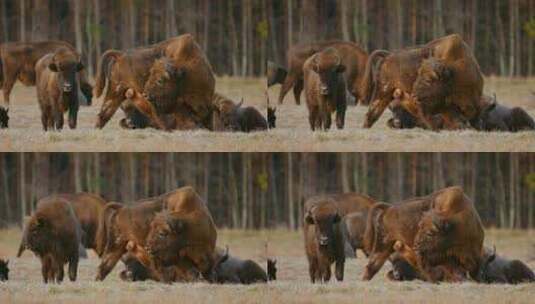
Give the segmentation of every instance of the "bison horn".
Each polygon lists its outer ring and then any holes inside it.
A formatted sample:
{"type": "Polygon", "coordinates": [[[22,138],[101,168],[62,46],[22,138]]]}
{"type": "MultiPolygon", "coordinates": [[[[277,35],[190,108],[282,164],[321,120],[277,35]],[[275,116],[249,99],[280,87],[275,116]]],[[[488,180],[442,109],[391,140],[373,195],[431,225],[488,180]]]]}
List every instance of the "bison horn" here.
{"type": "Polygon", "coordinates": [[[239,108],[243,105],[244,101],[243,97],[242,97],[240,102],[238,103],[236,107],[239,108]]]}

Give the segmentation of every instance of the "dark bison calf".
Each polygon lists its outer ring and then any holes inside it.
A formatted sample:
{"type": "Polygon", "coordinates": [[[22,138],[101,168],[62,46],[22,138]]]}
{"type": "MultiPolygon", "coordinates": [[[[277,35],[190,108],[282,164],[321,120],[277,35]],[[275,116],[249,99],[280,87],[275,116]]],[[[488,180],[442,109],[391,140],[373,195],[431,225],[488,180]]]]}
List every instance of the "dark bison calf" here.
{"type": "Polygon", "coordinates": [[[7,281],[9,278],[9,270],[8,263],[9,265],[9,260],[6,260],[0,259],[0,281],[7,281]]]}
{"type": "Polygon", "coordinates": [[[307,105],[309,113],[309,121],[312,131],[319,129],[329,130],[331,126],[331,114],[336,111],[336,124],[339,129],[343,129],[345,122],[345,114],[347,105],[346,92],[346,83],[343,74],[346,68],[343,64],[337,50],[333,48],[328,48],[310,57],[305,63],[303,68],[304,74],[304,86],[307,105]]]}
{"type": "Polygon", "coordinates": [[[335,276],[338,281],[342,281],[344,276],[344,266],[345,260],[344,241],[340,225],[341,218],[335,201],[329,197],[314,197],[312,202],[309,200],[306,205],[311,207],[306,211],[304,219],[304,234],[306,255],[309,263],[309,273],[312,284],[317,281],[324,282],[328,282],[331,277],[331,266],[334,262],[336,266],[335,276]]]}
{"type": "Polygon", "coordinates": [[[42,275],[45,283],[51,282],[55,282],[59,283],[63,281],[64,273],[64,264],[69,264],[68,274],[71,281],[75,281],[77,277],[77,272],[79,256],[79,245],[81,241],[81,229],[74,212],[68,201],[58,197],[50,197],[38,201],[37,209],[29,221],[25,229],[22,242],[40,258],[42,266],[42,275]]]}
{"type": "Polygon", "coordinates": [[[496,248],[491,252],[487,249],[483,256],[483,261],[478,274],[477,281],[487,283],[502,283],[515,284],[531,282],[535,282],[535,275],[531,269],[524,263],[518,260],[510,260],[496,255],[496,248]]]}
{"type": "Polygon", "coordinates": [[[79,72],[83,70],[84,66],[80,61],[80,56],[75,52],[67,48],[61,48],[53,53],[46,55],[36,63],[36,77],[37,94],[40,107],[42,124],[45,131],[51,129],[62,130],[64,121],[63,116],[65,112],[69,112],[68,116],[69,118],[68,122],[71,129],[75,129],[77,124],[77,117],[79,106],[79,72]]]}
{"type": "Polygon", "coordinates": [[[229,256],[227,247],[225,254],[217,260],[220,261],[215,265],[213,273],[213,281],[219,283],[246,284],[262,283],[272,279],[276,278],[276,270],[274,262],[272,260],[268,260],[268,272],[270,272],[269,276],[257,263],[251,260],[243,260],[233,256],[229,256]]]}
{"type": "Polygon", "coordinates": [[[480,113],[477,126],[479,130],[490,131],[503,131],[516,132],[526,130],[535,130],[535,123],[533,119],[524,109],[517,107],[511,108],[498,104],[496,100],[496,96],[494,96],[493,100],[488,103],[489,97],[484,97],[487,101],[487,106],[484,107],[480,113]]]}
{"type": "Polygon", "coordinates": [[[214,130],[220,131],[224,131],[247,132],[267,130],[268,124],[266,120],[256,108],[252,107],[242,107],[243,103],[243,99],[239,104],[236,104],[231,100],[216,93],[214,96],[214,123],[213,121],[214,130]]]}

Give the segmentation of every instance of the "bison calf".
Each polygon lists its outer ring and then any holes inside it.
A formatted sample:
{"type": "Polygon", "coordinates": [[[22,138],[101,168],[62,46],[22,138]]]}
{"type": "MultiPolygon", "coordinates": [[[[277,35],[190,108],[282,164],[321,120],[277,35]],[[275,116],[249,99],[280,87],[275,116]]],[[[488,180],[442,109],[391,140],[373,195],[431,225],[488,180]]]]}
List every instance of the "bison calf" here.
{"type": "Polygon", "coordinates": [[[248,284],[268,282],[268,275],[257,263],[251,260],[244,260],[228,255],[228,247],[225,253],[218,261],[213,270],[213,281],[219,283],[248,284]]]}
{"type": "Polygon", "coordinates": [[[53,53],[46,55],[37,62],[35,67],[36,73],[37,94],[40,107],[42,124],[45,131],[51,129],[62,130],[64,121],[63,114],[68,111],[68,121],[70,129],[75,129],[77,124],[77,117],[79,106],[79,73],[84,67],[80,60],[79,54],[67,48],[61,48],[53,53]]]}
{"type": "MultiPolygon", "coordinates": [[[[516,132],[526,130],[535,130],[535,123],[533,119],[524,109],[517,107],[511,108],[498,104],[496,100],[496,96],[495,95],[493,101],[483,108],[479,115],[477,122],[477,129],[485,131],[503,131],[516,132]]],[[[482,98],[489,99],[488,97],[484,97],[482,98]]]]}
{"type": "Polygon", "coordinates": [[[339,129],[343,129],[345,122],[345,114],[347,105],[346,92],[346,83],[343,74],[346,68],[342,63],[337,50],[333,48],[328,48],[310,57],[305,63],[303,68],[304,74],[304,86],[309,116],[309,121],[312,131],[319,129],[329,130],[331,126],[331,114],[336,111],[336,124],[339,129]]]}
{"type": "Polygon", "coordinates": [[[37,209],[34,214],[30,219],[25,229],[22,242],[41,259],[43,279],[45,283],[51,282],[55,282],[59,283],[63,281],[64,273],[64,265],[69,263],[69,280],[76,281],[79,256],[79,245],[81,241],[81,229],[74,212],[68,201],[58,197],[50,197],[38,202],[37,209]]]}
{"type": "Polygon", "coordinates": [[[503,283],[514,284],[531,282],[535,282],[535,275],[531,269],[524,263],[518,260],[510,260],[496,255],[496,248],[491,253],[488,249],[484,254],[482,264],[478,273],[477,281],[487,283],[503,283]]]}
{"type": "Polygon", "coordinates": [[[9,260],[6,260],[0,259],[0,281],[7,281],[9,278],[9,270],[8,263],[9,265],[9,260]]]}
{"type": "Polygon", "coordinates": [[[311,207],[306,211],[304,219],[304,228],[305,248],[307,257],[309,264],[309,273],[312,284],[317,281],[324,282],[328,282],[331,277],[331,266],[334,262],[336,265],[335,275],[338,281],[342,281],[344,276],[344,265],[345,261],[344,242],[340,224],[341,218],[338,212],[335,201],[328,197],[315,197],[313,202],[307,202],[307,205],[311,207]]]}
{"type": "MultiPolygon", "coordinates": [[[[230,131],[245,132],[260,131],[267,130],[268,124],[266,120],[256,108],[252,107],[242,107],[243,103],[243,99],[239,104],[236,104],[231,100],[216,93],[214,99],[214,129],[218,131],[230,131]]],[[[268,110],[268,117],[269,115],[269,108],[268,110]]]]}

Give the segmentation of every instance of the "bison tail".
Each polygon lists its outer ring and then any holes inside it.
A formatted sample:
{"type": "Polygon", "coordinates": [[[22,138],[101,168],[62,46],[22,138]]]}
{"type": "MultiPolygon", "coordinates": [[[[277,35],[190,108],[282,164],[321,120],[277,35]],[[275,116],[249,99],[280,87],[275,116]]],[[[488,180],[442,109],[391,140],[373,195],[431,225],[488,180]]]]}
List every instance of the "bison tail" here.
{"type": "Polygon", "coordinates": [[[98,67],[96,80],[95,81],[94,94],[98,99],[102,94],[106,85],[106,81],[109,75],[110,68],[113,64],[123,53],[123,52],[116,50],[107,50],[101,57],[98,67]]]}
{"type": "Polygon", "coordinates": [[[375,247],[375,245],[379,238],[379,232],[377,227],[379,218],[383,213],[387,209],[391,207],[391,205],[384,203],[378,203],[373,206],[368,214],[364,236],[364,248],[366,255],[370,255],[373,251],[375,247]]]}
{"type": "Polygon", "coordinates": [[[363,96],[362,102],[365,104],[369,104],[372,100],[376,89],[375,85],[376,79],[376,74],[378,69],[381,65],[376,65],[375,61],[380,58],[383,59],[388,56],[391,52],[384,50],[376,50],[369,56],[366,65],[363,80],[362,78],[361,89],[363,96]]]}
{"type": "Polygon", "coordinates": [[[109,230],[109,226],[111,217],[115,214],[117,210],[121,209],[124,205],[117,203],[108,203],[100,215],[96,238],[96,251],[99,257],[103,255],[108,242],[109,230]]]}

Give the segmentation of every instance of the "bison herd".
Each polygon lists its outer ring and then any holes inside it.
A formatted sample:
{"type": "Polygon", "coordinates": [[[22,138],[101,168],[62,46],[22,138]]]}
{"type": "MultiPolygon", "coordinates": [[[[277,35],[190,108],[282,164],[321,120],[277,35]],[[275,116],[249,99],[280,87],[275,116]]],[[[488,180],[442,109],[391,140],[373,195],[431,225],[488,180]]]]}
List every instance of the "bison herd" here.
{"type": "Polygon", "coordinates": [[[205,129],[217,131],[238,131],[247,132],[263,130],[275,127],[275,109],[268,106],[267,120],[256,108],[243,106],[215,92],[215,77],[211,66],[204,53],[191,35],[185,34],[148,46],[125,50],[108,50],[100,57],[94,88],[88,83],[85,69],[81,61],[82,54],[78,53],[69,43],[57,41],[4,43],[0,45],[0,86],[4,94],[4,107],[0,106],[0,128],[7,128],[9,124],[9,110],[10,96],[13,86],[17,80],[28,86],[36,86],[41,115],[43,131],[63,129],[64,114],[68,112],[68,124],[71,129],[76,128],[79,105],[91,105],[93,95],[103,99],[100,110],[96,117],[96,128],[102,129],[120,107],[127,116],[120,121],[120,126],[126,129],[155,128],[162,130],[180,130],[205,129]]]}
{"type": "Polygon", "coordinates": [[[287,68],[272,62],[268,62],[268,87],[281,83],[280,94],[278,100],[280,105],[292,87],[297,105],[304,88],[311,130],[330,128],[332,112],[336,112],[337,128],[343,128],[346,106],[352,97],[358,103],[369,107],[363,124],[363,128],[371,128],[388,107],[394,116],[388,122],[389,127],[397,129],[422,128],[432,130],[454,130],[470,128],[485,131],[510,131],[535,130],[535,124],[532,118],[521,108],[510,109],[482,94],[484,81],[479,65],[472,51],[459,35],[454,34],[431,41],[427,44],[393,51],[375,50],[369,55],[355,43],[343,41],[329,41],[297,45],[289,49],[287,56],[287,68]]]}

